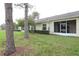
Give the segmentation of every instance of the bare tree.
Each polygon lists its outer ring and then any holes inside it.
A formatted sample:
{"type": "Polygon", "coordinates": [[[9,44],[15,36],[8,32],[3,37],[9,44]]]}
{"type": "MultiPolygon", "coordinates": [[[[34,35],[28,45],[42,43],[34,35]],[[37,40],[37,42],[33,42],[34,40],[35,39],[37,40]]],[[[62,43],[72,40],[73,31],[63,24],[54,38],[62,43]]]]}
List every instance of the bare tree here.
{"type": "Polygon", "coordinates": [[[5,14],[6,18],[5,16],[6,21],[5,19],[6,25],[6,47],[4,55],[9,55],[15,52],[16,51],[14,41],[14,37],[13,28],[13,24],[12,11],[12,3],[5,3],[5,14]]]}

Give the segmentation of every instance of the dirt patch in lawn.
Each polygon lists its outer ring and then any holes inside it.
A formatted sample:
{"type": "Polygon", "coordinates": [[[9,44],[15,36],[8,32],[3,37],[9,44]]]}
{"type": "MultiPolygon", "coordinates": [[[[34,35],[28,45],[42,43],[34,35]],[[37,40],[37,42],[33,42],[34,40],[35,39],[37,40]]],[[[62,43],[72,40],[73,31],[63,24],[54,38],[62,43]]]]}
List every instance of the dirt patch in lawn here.
{"type": "MultiPolygon", "coordinates": [[[[29,53],[33,51],[33,48],[30,46],[26,47],[16,47],[16,52],[15,52],[12,54],[8,56],[24,56],[29,53]]],[[[4,51],[1,51],[0,54],[2,56],[4,56],[4,51]]]]}

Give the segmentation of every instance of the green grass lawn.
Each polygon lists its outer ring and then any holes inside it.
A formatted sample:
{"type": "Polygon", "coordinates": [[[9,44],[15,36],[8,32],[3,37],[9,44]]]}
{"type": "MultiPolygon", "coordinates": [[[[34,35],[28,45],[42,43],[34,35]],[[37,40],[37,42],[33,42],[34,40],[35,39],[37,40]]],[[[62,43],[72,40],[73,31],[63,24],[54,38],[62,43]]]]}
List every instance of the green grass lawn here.
{"type": "MultiPolygon", "coordinates": [[[[48,56],[57,55],[79,55],[79,38],[77,37],[68,37],[62,36],[52,35],[38,34],[31,33],[30,36],[30,38],[26,40],[22,38],[25,37],[23,35],[25,34],[22,32],[15,32],[15,43],[16,47],[21,47],[19,46],[27,48],[29,47],[32,49],[28,51],[23,53],[24,54],[17,54],[20,55],[40,55],[44,56],[45,54],[45,56],[50,55],[48,56]]],[[[5,40],[6,36],[5,38],[5,32],[1,31],[0,32],[0,51],[5,49],[5,40]]]]}

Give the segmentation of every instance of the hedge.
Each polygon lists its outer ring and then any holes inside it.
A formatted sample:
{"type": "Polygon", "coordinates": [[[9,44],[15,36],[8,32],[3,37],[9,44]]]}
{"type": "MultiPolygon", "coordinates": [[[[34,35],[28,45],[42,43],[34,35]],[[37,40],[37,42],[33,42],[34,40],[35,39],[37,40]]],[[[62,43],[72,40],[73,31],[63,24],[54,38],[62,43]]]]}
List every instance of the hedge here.
{"type": "Polygon", "coordinates": [[[49,31],[37,30],[31,31],[31,30],[28,32],[35,33],[45,34],[49,34],[49,31]]]}

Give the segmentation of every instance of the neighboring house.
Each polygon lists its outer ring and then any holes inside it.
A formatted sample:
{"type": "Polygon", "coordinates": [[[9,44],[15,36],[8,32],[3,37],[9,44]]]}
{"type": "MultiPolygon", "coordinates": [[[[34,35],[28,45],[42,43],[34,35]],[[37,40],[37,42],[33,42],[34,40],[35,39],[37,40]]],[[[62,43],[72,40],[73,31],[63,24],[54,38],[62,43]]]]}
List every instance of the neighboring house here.
{"type": "Polygon", "coordinates": [[[36,23],[36,30],[43,31],[49,31],[49,34],[56,34],[60,35],[73,36],[79,36],[79,11],[75,11],[77,12],[65,13],[67,14],[58,15],[54,16],[41,19],[35,21],[36,23]]]}
{"type": "Polygon", "coordinates": [[[34,26],[30,25],[29,27],[29,31],[34,30],[34,26]]]}

